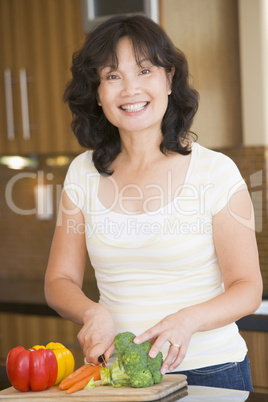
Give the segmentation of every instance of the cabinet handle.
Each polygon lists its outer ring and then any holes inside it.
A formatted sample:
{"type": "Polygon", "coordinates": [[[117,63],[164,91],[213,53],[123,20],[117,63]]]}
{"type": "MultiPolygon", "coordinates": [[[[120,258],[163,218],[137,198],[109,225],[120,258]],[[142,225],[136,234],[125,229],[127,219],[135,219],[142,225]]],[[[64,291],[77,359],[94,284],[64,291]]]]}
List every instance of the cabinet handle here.
{"type": "Polygon", "coordinates": [[[20,83],[21,103],[22,118],[23,138],[25,140],[29,140],[30,138],[30,131],[29,114],[28,101],[27,80],[26,69],[22,67],[19,71],[20,83]]]}
{"type": "Polygon", "coordinates": [[[7,128],[7,137],[9,141],[11,141],[15,139],[14,117],[13,106],[12,84],[11,70],[7,68],[4,72],[5,93],[6,110],[7,128]]]}

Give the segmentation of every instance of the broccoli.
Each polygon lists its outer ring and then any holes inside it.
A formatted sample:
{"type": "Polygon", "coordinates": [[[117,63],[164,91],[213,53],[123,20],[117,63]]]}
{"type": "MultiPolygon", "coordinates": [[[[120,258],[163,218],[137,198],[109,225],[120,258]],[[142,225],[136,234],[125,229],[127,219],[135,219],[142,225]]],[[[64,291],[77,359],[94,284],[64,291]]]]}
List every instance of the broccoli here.
{"type": "Polygon", "coordinates": [[[129,332],[123,332],[125,333],[120,333],[115,336],[114,341],[115,349],[117,349],[118,353],[122,355],[124,354],[125,350],[129,345],[129,344],[133,343],[133,338],[134,340],[135,336],[133,333],[129,332]]]}
{"type": "Polygon", "coordinates": [[[159,352],[155,358],[150,358],[148,353],[152,345],[148,340],[142,344],[134,344],[133,340],[136,336],[130,332],[124,332],[115,336],[114,341],[115,347],[118,352],[117,358],[112,366],[101,369],[101,377],[103,385],[111,385],[115,387],[126,386],[131,386],[137,388],[148,387],[161,382],[164,376],[160,372],[163,360],[162,352],[159,352]]]}

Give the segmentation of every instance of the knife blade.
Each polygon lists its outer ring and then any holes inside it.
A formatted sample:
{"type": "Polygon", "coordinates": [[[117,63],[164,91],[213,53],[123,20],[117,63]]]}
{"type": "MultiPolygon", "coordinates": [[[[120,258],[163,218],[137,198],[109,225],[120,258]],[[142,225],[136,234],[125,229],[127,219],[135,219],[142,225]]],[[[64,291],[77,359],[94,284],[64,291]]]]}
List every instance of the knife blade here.
{"type": "Polygon", "coordinates": [[[105,367],[107,367],[104,354],[103,354],[98,357],[98,361],[101,363],[104,363],[105,367]]]}

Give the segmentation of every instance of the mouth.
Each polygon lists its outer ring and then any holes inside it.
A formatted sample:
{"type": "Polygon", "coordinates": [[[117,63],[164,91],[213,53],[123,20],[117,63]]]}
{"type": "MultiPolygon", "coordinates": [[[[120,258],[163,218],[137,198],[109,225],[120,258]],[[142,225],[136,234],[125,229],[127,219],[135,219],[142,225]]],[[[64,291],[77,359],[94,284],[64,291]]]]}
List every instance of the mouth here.
{"type": "Polygon", "coordinates": [[[149,103],[150,102],[139,102],[141,103],[129,104],[121,105],[120,108],[121,109],[126,112],[133,113],[138,112],[146,108],[149,103]]]}

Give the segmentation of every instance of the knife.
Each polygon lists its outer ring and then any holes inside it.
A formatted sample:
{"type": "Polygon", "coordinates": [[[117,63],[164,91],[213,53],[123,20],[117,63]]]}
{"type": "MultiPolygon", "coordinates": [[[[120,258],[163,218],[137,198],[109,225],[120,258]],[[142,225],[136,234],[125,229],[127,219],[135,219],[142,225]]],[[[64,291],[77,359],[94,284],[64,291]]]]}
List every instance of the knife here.
{"type": "Polygon", "coordinates": [[[103,363],[104,363],[105,367],[107,367],[104,354],[100,355],[98,358],[98,362],[103,363]]]}

